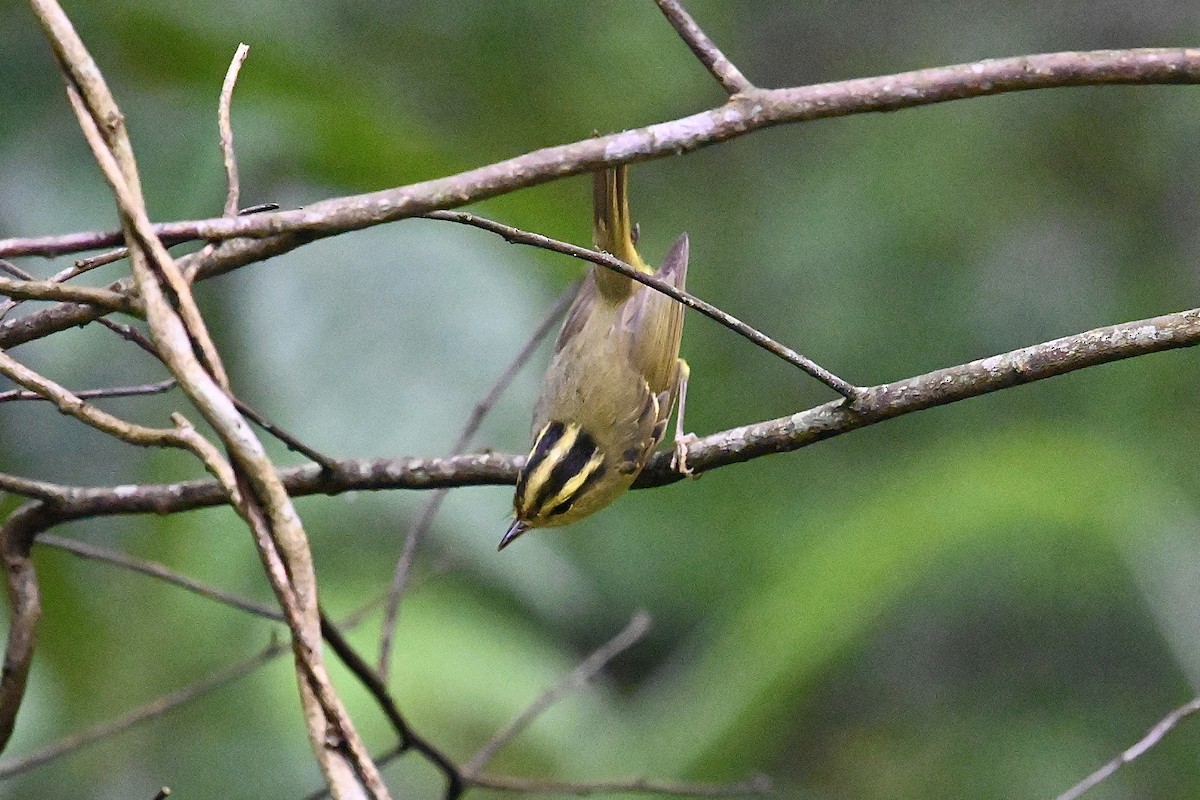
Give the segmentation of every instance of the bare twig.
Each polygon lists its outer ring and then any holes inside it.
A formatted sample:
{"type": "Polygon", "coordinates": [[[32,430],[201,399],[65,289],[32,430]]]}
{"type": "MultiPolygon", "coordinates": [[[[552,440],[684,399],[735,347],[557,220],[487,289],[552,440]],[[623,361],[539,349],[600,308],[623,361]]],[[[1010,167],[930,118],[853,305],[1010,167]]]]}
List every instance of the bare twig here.
{"type": "Polygon", "coordinates": [[[689,797],[733,797],[768,794],[771,790],[771,783],[765,776],[757,775],[745,781],[731,784],[688,783],[637,778],[625,780],[589,782],[564,782],[503,776],[481,775],[472,779],[470,784],[477,787],[528,794],[565,794],[577,796],[624,793],[635,794],[656,794],[689,797]]]}
{"type": "Polygon", "coordinates": [[[441,772],[446,780],[445,800],[454,800],[460,796],[465,788],[462,774],[449,757],[413,729],[404,718],[381,677],[352,647],[329,617],[321,611],[322,635],[344,664],[360,681],[372,696],[389,721],[400,740],[396,755],[412,750],[421,754],[441,772]]]}
{"type": "Polygon", "coordinates": [[[59,56],[68,79],[67,95],[85,137],[115,197],[125,225],[127,238],[136,243],[130,250],[131,262],[138,292],[146,304],[146,316],[160,356],[194,402],[198,402],[199,383],[209,376],[222,388],[228,389],[228,382],[220,358],[203,322],[193,296],[177,265],[152,231],[142,198],[137,170],[124,128],[122,116],[98,71],[84,71],[80,65],[90,58],[55,0],[30,0],[37,6],[44,6],[46,11],[56,10],[60,16],[55,23],[66,27],[46,27],[53,41],[60,49],[59,56]],[[71,56],[78,61],[69,61],[64,52],[80,50],[71,56]],[[108,120],[107,128],[101,129],[100,120],[108,120]],[[86,88],[75,82],[87,80],[86,88]],[[189,368],[192,360],[199,361],[194,368],[189,368]]]}
{"type": "Polygon", "coordinates": [[[233,594],[182,575],[157,562],[136,558],[109,548],[47,533],[37,536],[37,544],[63,550],[77,556],[106,563],[150,576],[182,588],[208,599],[264,618],[282,622],[284,617],[277,609],[233,594]]]}
{"type": "Polygon", "coordinates": [[[6,260],[0,259],[0,270],[7,273],[18,280],[27,281],[32,281],[36,279],[29,273],[10,262],[6,260]]]}
{"type": "Polygon", "coordinates": [[[219,473],[220,469],[215,464],[220,458],[210,444],[196,433],[181,417],[176,420],[176,427],[171,429],[156,429],[128,422],[83,401],[60,385],[22,365],[0,349],[0,374],[51,402],[63,413],[73,417],[103,432],[134,445],[177,448],[189,450],[203,458],[210,468],[219,473]]]}
{"type": "Polygon", "coordinates": [[[272,421],[259,411],[236,396],[231,395],[231,399],[239,412],[270,434],[285,444],[289,450],[302,454],[325,469],[334,469],[336,465],[336,460],[307,445],[299,439],[272,421]]]}
{"type": "Polygon", "coordinates": [[[269,660],[286,651],[286,646],[272,644],[253,657],[213,673],[181,689],[158,698],[119,717],[91,726],[22,757],[0,763],[0,779],[25,772],[93,743],[126,731],[142,723],[159,717],[182,704],[192,701],[245,676],[269,660]]]}
{"type": "Polygon", "coordinates": [[[137,316],[143,313],[140,302],[135,298],[120,292],[98,288],[68,285],[49,280],[22,280],[0,277],[0,294],[16,300],[37,300],[60,301],[89,305],[106,312],[118,311],[137,316]]]}
{"type": "MultiPolygon", "coordinates": [[[[132,386],[91,389],[74,392],[74,396],[80,399],[89,399],[110,398],[151,395],[163,393],[175,387],[177,383],[173,377],[159,382],[132,386]]],[[[0,403],[12,401],[43,401],[48,398],[36,392],[25,390],[9,390],[0,393],[0,403]]]]}
{"type": "MultiPolygon", "coordinates": [[[[0,553],[3,557],[9,599],[12,610],[3,672],[0,676],[0,750],[9,742],[25,690],[41,609],[36,574],[29,556],[34,536],[54,519],[61,519],[61,498],[48,498],[43,502],[28,504],[12,514],[0,529],[0,553]],[[44,504],[51,499],[56,504],[52,507],[44,504]]],[[[61,411],[122,440],[137,445],[181,448],[193,452],[217,479],[227,497],[235,494],[232,472],[213,445],[201,436],[179,415],[173,415],[175,429],[153,429],[124,421],[81,400],[57,384],[25,367],[0,350],[0,374],[47,398],[61,411]]]]}
{"type": "MultiPolygon", "coordinates": [[[[401,555],[397,562],[388,595],[381,627],[380,648],[378,672],[386,681],[389,675],[392,646],[400,604],[406,588],[417,551],[448,490],[439,489],[434,491],[422,509],[416,522],[409,528],[401,555]]],[[[539,344],[565,312],[579,287],[577,281],[565,289],[515,357],[474,407],[467,421],[451,449],[451,455],[458,455],[464,450],[477,431],[483,419],[536,350],[539,344]]]]}
{"type": "MultiPolygon", "coordinates": [[[[74,267],[63,271],[54,276],[53,280],[65,280],[87,271],[122,259],[128,256],[128,249],[124,247],[119,247],[112,250],[84,259],[77,260],[74,267]]],[[[280,205],[274,203],[261,203],[241,209],[237,214],[245,215],[278,210],[280,205]]],[[[196,237],[192,237],[169,242],[170,246],[193,241],[196,237]]]]}
{"type": "Polygon", "coordinates": [[[651,622],[650,616],[644,612],[637,612],[623,630],[592,653],[558,683],[543,693],[483,745],[461,769],[467,780],[473,780],[501,749],[551,706],[572,691],[584,685],[589,681],[614,658],[642,638],[650,628],[651,622]]]}
{"type": "MultiPolygon", "coordinates": [[[[412,729],[404,719],[382,680],[351,646],[336,624],[322,612],[321,621],[322,635],[349,670],[356,675],[376,700],[393,726],[404,749],[411,749],[420,753],[443,772],[447,780],[449,796],[457,796],[463,789],[460,773],[448,757],[412,729]]],[[[100,561],[159,579],[219,603],[268,619],[283,622],[285,617],[278,610],[188,578],[158,563],[140,559],[103,547],[42,532],[36,539],[38,544],[60,549],[81,557],[100,561]]],[[[155,701],[164,710],[198,696],[185,690],[171,699],[155,701]]],[[[250,669],[265,661],[256,659],[233,668],[235,674],[240,677],[242,668],[250,669]]],[[[220,677],[201,679],[204,685],[220,677]]]]}
{"type": "Polygon", "coordinates": [[[219,137],[222,159],[227,179],[227,194],[224,210],[225,216],[231,217],[237,215],[240,193],[240,186],[234,148],[231,118],[231,108],[232,94],[242,65],[248,54],[249,46],[244,43],[239,43],[225,76],[218,104],[218,119],[219,137]]]}
{"type": "Polygon", "coordinates": [[[733,95],[749,91],[755,88],[736,66],[729,61],[677,0],[655,0],[659,8],[680,36],[705,67],[724,88],[728,94],[733,95]]]}
{"type": "Polygon", "coordinates": [[[1172,711],[1157,723],[1136,743],[1116,756],[1100,768],[1056,798],[1056,800],[1076,800],[1088,791],[1109,778],[1122,767],[1136,760],[1156,745],[1182,721],[1200,711],[1200,696],[1172,711]]]}
{"type": "MultiPolygon", "coordinates": [[[[63,738],[33,754],[0,764],[0,778],[23,772],[69,754],[87,745],[154,719],[177,707],[198,699],[213,691],[242,677],[290,650],[286,644],[273,642],[260,653],[215,671],[176,691],[154,700],[114,720],[105,722],[63,738]]],[[[5,522],[5,533],[14,534],[1,539],[7,545],[19,540],[32,542],[36,534],[39,542],[48,535],[43,532],[62,520],[46,507],[39,504],[29,504],[5,522]],[[18,526],[24,531],[19,536],[14,532],[18,526]]],[[[334,626],[346,629],[358,626],[382,600],[382,596],[366,603],[334,626]]],[[[14,656],[13,636],[31,628],[20,615],[28,612],[27,596],[23,594],[21,604],[15,608],[19,613],[10,626],[8,657],[14,656]]],[[[0,709],[4,706],[6,689],[12,681],[6,676],[4,684],[0,686],[0,709]]],[[[397,754],[404,752],[410,745],[406,744],[397,754]]]]}
{"type": "Polygon", "coordinates": [[[115,322],[105,317],[99,317],[96,322],[137,346],[154,357],[161,362],[160,358],[153,344],[146,335],[137,328],[129,324],[115,322]]]}
{"type": "MultiPolygon", "coordinates": [[[[4,272],[21,281],[35,281],[34,276],[12,263],[6,260],[0,259],[0,271],[4,272]]],[[[6,297],[0,304],[0,321],[21,301],[6,297]]]]}
{"type": "MultiPolygon", "coordinates": [[[[224,206],[224,216],[231,217],[236,216],[240,193],[240,184],[235,153],[231,116],[232,94],[242,65],[247,57],[249,46],[240,42],[228,68],[219,98],[218,115],[219,144],[227,182],[227,194],[224,206]]],[[[197,261],[184,271],[184,276],[189,283],[194,281],[200,261],[197,261]]],[[[215,248],[215,244],[209,241],[201,251],[203,255],[210,254],[215,248]]]]}
{"type": "MultiPolygon", "coordinates": [[[[332,469],[336,463],[333,459],[309,446],[269,419],[265,415],[236,396],[230,394],[230,399],[241,414],[281,441],[291,450],[303,454],[326,469],[332,469]]],[[[153,344],[138,330],[129,325],[119,324],[102,317],[96,321],[137,346],[161,362],[162,360],[153,344]]]]}
{"type": "Polygon", "coordinates": [[[20,507],[9,516],[0,527],[0,555],[3,559],[4,574],[10,611],[7,638],[0,681],[0,748],[6,745],[11,738],[26,687],[35,644],[37,627],[41,614],[40,591],[30,553],[35,535],[51,523],[55,516],[44,502],[30,502],[20,507]]]}
{"type": "Polygon", "coordinates": [[[0,490],[21,496],[40,499],[56,504],[66,502],[75,496],[76,487],[67,486],[0,473],[0,490]]]}
{"type": "Polygon", "coordinates": [[[435,211],[422,216],[431,219],[451,221],[476,227],[498,234],[510,242],[525,244],[561,253],[594,263],[624,275],[672,298],[712,319],[823,383],[852,403],[857,401],[863,390],[832,373],[810,359],[779,343],[733,316],[685,291],[655,277],[642,272],[608,253],[592,250],[525,231],[472,214],[454,211],[435,211]]]}

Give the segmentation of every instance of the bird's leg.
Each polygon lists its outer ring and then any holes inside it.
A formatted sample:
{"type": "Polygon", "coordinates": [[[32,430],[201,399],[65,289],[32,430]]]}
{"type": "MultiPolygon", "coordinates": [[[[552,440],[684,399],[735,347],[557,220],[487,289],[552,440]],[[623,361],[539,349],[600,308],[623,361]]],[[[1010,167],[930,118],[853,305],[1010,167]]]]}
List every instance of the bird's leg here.
{"type": "Polygon", "coordinates": [[[699,440],[697,436],[684,432],[684,422],[687,386],[690,373],[690,369],[686,361],[681,358],[678,361],[679,376],[678,401],[674,439],[674,453],[671,464],[672,469],[687,477],[695,477],[693,472],[687,463],[687,455],[689,446],[699,440]]]}

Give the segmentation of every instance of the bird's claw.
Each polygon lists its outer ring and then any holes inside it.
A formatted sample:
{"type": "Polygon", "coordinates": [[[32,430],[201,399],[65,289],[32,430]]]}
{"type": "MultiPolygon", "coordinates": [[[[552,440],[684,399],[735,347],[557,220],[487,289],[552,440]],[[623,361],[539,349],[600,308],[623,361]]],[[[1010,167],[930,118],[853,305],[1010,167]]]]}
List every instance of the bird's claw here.
{"type": "Polygon", "coordinates": [[[674,440],[674,453],[671,462],[671,468],[682,475],[689,478],[693,478],[697,477],[687,462],[688,453],[690,446],[697,442],[699,438],[692,434],[688,433],[681,436],[676,436],[674,440]]]}

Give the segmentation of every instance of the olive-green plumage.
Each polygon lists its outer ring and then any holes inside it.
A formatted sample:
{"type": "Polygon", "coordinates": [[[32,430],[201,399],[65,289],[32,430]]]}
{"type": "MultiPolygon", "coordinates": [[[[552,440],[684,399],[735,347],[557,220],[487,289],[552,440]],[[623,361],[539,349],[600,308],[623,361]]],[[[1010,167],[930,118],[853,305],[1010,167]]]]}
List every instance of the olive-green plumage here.
{"type": "MultiPolygon", "coordinates": [[[[604,507],[629,488],[662,439],[687,366],[678,357],[682,328],[682,306],[671,298],[613,271],[592,264],[565,318],[551,363],[544,377],[533,420],[534,444],[518,479],[514,502],[515,521],[502,541],[502,548],[529,528],[567,525],[604,507]]],[[[679,289],[685,286],[689,242],[685,233],[674,242],[657,273],[637,253],[628,205],[626,167],[598,171],[594,176],[594,244],[645,273],[654,275],[679,289]]]]}

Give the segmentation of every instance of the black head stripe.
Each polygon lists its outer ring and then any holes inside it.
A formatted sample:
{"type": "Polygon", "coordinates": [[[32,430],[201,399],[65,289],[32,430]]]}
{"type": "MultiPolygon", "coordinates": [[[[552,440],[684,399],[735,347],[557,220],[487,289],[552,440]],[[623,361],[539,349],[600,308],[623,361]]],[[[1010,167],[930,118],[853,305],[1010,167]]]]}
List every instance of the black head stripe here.
{"type": "MultiPolygon", "coordinates": [[[[581,472],[596,453],[597,447],[594,439],[585,430],[579,430],[570,450],[554,464],[549,476],[543,485],[539,487],[534,503],[534,507],[540,509],[548,502],[559,494],[570,480],[581,472]]],[[[561,505],[567,501],[573,501],[586,486],[586,481],[584,486],[557,505],[561,505]]],[[[593,471],[592,478],[604,467],[600,466],[593,471]]]]}
{"type": "Polygon", "coordinates": [[[525,496],[528,478],[540,462],[544,460],[551,447],[560,439],[566,427],[561,422],[553,421],[544,427],[537,435],[524,465],[519,471],[514,494],[514,507],[520,517],[521,510],[527,507],[525,496]]]}
{"type": "Polygon", "coordinates": [[[529,471],[536,467],[546,456],[553,447],[562,437],[566,428],[564,423],[556,420],[547,424],[539,434],[534,444],[526,463],[525,470],[529,471]]]}
{"type": "Polygon", "coordinates": [[[516,504],[520,506],[526,490],[527,478],[532,472],[546,457],[550,450],[562,436],[565,430],[565,426],[562,422],[552,421],[542,428],[535,440],[524,466],[519,473],[515,492],[516,504]]]}
{"type": "Polygon", "coordinates": [[[574,493],[569,497],[558,504],[548,512],[547,516],[558,516],[569,511],[576,501],[580,497],[589,490],[591,486],[599,480],[605,472],[605,468],[602,464],[595,468],[591,473],[574,493]]]}

